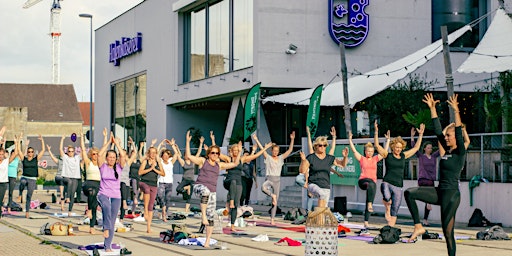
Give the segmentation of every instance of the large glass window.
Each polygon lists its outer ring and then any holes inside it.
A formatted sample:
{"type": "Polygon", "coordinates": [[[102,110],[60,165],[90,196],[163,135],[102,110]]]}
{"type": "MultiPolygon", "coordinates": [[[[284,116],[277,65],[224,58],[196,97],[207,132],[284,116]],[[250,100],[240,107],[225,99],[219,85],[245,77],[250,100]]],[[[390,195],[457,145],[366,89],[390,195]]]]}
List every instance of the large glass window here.
{"type": "MultiPolygon", "coordinates": [[[[448,33],[450,33],[477,19],[487,12],[487,2],[484,0],[453,0],[449,1],[441,0],[432,0],[432,40],[433,42],[441,39],[441,35],[440,26],[447,26],[448,33]]],[[[472,48],[476,47],[483,36],[487,28],[486,21],[484,20],[473,27],[472,31],[466,33],[450,45],[453,47],[462,48],[472,48]]]]}
{"type": "Polygon", "coordinates": [[[146,75],[144,74],[139,76],[122,81],[112,85],[112,126],[111,128],[117,138],[121,138],[123,147],[126,148],[128,139],[130,136],[138,146],[140,142],[146,140],[146,75]]]}
{"type": "Polygon", "coordinates": [[[233,1],[225,0],[216,2],[212,1],[201,4],[191,11],[183,13],[184,21],[184,69],[183,82],[193,81],[209,77],[252,66],[253,62],[253,0],[241,0],[233,1]]]}
{"type": "Polygon", "coordinates": [[[213,76],[225,73],[229,71],[229,64],[230,60],[229,55],[229,1],[223,1],[209,7],[209,31],[208,40],[209,44],[208,55],[208,75],[213,76]]]}
{"type": "Polygon", "coordinates": [[[233,65],[233,69],[236,70],[245,68],[253,65],[253,0],[237,0],[234,4],[235,11],[233,15],[234,17],[233,52],[234,50],[233,65]]]}
{"type": "Polygon", "coordinates": [[[190,38],[191,36],[190,45],[191,52],[190,55],[190,80],[192,81],[204,78],[205,76],[205,63],[206,49],[205,45],[206,39],[205,21],[206,15],[206,11],[203,9],[196,12],[192,12],[190,15],[190,38]]]}

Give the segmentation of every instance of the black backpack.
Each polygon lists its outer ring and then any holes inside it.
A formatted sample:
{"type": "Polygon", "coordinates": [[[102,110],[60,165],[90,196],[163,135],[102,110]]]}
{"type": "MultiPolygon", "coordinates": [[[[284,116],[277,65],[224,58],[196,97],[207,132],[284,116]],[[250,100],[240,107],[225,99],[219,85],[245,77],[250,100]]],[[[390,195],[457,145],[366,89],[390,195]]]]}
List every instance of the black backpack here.
{"type": "Polygon", "coordinates": [[[380,229],[380,234],[376,236],[373,240],[374,243],[379,244],[392,244],[397,242],[400,238],[401,233],[401,229],[393,227],[386,225],[380,229]]]}
{"type": "Polygon", "coordinates": [[[41,226],[40,230],[40,234],[43,235],[51,235],[51,230],[50,226],[51,227],[50,223],[47,222],[47,223],[42,226],[41,226]]]}
{"type": "Polygon", "coordinates": [[[489,220],[487,220],[483,214],[483,212],[478,208],[476,208],[473,213],[469,220],[468,225],[468,227],[484,227],[489,225],[489,220]]]}

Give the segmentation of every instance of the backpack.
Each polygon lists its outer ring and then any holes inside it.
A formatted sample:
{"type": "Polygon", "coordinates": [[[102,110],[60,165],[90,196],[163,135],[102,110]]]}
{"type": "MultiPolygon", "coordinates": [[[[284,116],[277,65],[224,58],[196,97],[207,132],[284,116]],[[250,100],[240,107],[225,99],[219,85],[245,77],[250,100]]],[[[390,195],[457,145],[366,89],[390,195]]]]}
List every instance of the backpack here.
{"type": "Polygon", "coordinates": [[[476,236],[478,240],[510,240],[510,238],[508,234],[504,231],[502,227],[496,225],[492,227],[483,231],[477,232],[476,236]]]}
{"type": "Polygon", "coordinates": [[[174,232],[171,230],[168,230],[160,232],[160,241],[164,243],[169,243],[174,242],[174,232]]]}
{"type": "Polygon", "coordinates": [[[469,220],[468,225],[468,227],[485,227],[489,225],[489,220],[487,220],[483,214],[483,212],[478,208],[476,208],[473,213],[469,220]]]}
{"type": "Polygon", "coordinates": [[[52,235],[51,233],[50,224],[48,221],[47,223],[42,226],[41,226],[40,230],[40,234],[43,235],[52,235]]]}
{"type": "Polygon", "coordinates": [[[401,229],[393,227],[386,225],[380,229],[380,234],[376,236],[373,240],[374,243],[379,244],[392,244],[397,242],[400,238],[401,233],[401,229]]]}

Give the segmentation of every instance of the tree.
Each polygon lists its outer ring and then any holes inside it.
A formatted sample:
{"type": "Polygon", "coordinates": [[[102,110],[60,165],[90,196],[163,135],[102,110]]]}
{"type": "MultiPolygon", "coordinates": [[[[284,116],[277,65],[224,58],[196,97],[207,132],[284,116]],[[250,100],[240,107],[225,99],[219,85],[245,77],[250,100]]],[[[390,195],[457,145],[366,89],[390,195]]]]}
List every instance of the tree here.
{"type": "MultiPolygon", "coordinates": [[[[417,121],[423,121],[427,126],[430,122],[430,114],[428,114],[428,122],[424,121],[426,115],[425,111],[426,107],[422,102],[423,97],[428,90],[438,83],[437,81],[430,81],[428,82],[417,74],[409,74],[409,82],[400,82],[377,94],[357,104],[354,108],[355,111],[364,110],[370,112],[370,123],[372,124],[375,119],[379,119],[379,128],[381,135],[389,129],[393,137],[399,135],[406,136],[410,134],[411,125],[418,126],[417,121]],[[406,122],[402,122],[403,117],[406,122]]],[[[373,125],[369,126],[373,129],[373,125]]]]}

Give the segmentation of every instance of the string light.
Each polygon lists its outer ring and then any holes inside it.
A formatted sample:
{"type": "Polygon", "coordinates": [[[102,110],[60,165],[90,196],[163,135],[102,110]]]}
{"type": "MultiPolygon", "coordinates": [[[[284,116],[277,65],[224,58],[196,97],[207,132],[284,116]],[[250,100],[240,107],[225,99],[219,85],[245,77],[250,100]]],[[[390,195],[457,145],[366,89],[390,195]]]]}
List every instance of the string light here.
{"type": "MultiPolygon", "coordinates": [[[[371,78],[369,77],[374,76],[385,75],[390,76],[389,73],[393,73],[401,71],[403,69],[407,71],[409,66],[411,66],[424,59],[428,62],[430,60],[428,56],[437,51],[442,45],[440,45],[434,49],[421,58],[415,61],[410,64],[403,67],[383,73],[369,74],[364,74],[358,71],[354,72],[346,72],[353,76],[366,75],[366,78],[371,78]]],[[[476,26],[480,22],[485,19],[493,13],[497,11],[497,9],[489,12],[481,16],[475,20],[467,24],[472,27],[476,26]]],[[[340,77],[340,72],[339,70],[325,86],[323,86],[323,92],[333,82],[336,77],[340,77]]],[[[495,78],[485,79],[477,81],[462,83],[453,86],[460,86],[479,82],[483,81],[492,80],[495,78]]],[[[488,55],[486,54],[472,53],[487,56],[491,56],[496,58],[505,57],[512,57],[512,55],[488,55]]],[[[297,104],[305,101],[310,100],[310,97],[305,99],[297,101],[290,104],[297,104]]],[[[434,87],[433,89],[446,87],[445,85],[440,87],[434,87]]],[[[432,58],[436,56],[435,55],[430,57],[432,58]]]]}

